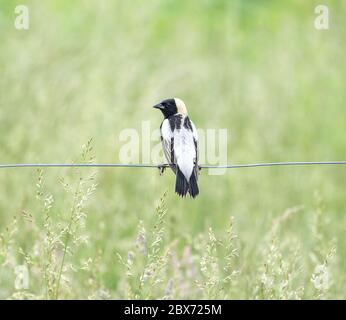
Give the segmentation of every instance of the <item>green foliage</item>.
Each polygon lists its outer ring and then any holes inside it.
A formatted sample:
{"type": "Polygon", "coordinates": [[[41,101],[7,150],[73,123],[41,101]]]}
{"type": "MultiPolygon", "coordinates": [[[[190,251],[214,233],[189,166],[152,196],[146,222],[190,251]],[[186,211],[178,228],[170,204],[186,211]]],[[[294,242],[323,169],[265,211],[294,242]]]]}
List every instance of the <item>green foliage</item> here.
{"type": "MultiPolygon", "coordinates": [[[[185,1],[181,0],[113,1],[22,0],[30,9],[30,30],[20,31],[14,28],[14,3],[0,0],[0,162],[117,162],[120,148],[119,133],[126,128],[141,130],[141,121],[150,121],[152,130],[159,127],[162,117],[150,107],[160,99],[175,96],[184,98],[191,117],[199,128],[228,128],[228,163],[283,161],[345,160],[345,84],[346,66],[344,57],[346,49],[344,21],[346,13],[345,1],[325,1],[330,8],[330,28],[327,32],[313,29],[315,1],[185,1]],[[93,140],[86,143],[81,153],[80,148],[92,136],[93,140]]],[[[201,194],[195,201],[175,197],[173,174],[167,170],[162,177],[153,169],[98,169],[97,176],[88,168],[72,169],[52,168],[37,172],[28,168],[0,170],[0,298],[47,299],[82,298],[99,299],[122,298],[193,298],[318,299],[345,298],[346,240],[345,190],[346,172],[342,166],[266,168],[230,170],[224,175],[214,176],[203,170],[199,180],[201,194]],[[28,267],[29,288],[19,287],[17,269],[22,266],[28,267]]]]}

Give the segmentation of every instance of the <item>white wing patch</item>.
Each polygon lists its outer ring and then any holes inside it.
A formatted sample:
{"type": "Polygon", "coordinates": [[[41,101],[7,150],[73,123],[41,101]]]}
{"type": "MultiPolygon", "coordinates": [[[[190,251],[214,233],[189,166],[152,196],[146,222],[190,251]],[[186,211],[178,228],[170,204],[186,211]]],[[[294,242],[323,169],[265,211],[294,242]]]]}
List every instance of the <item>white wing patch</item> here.
{"type": "Polygon", "coordinates": [[[185,117],[182,117],[180,129],[176,129],[172,132],[168,118],[162,122],[161,131],[162,143],[165,156],[169,164],[176,164],[189,182],[190,177],[197,162],[197,151],[195,143],[197,144],[198,140],[197,131],[193,123],[191,121],[192,131],[184,127],[183,125],[185,117]],[[173,146],[172,143],[172,137],[173,139],[173,146]]]}
{"type": "Polygon", "coordinates": [[[190,120],[190,121],[192,128],[193,137],[195,138],[196,142],[198,142],[198,136],[196,128],[193,122],[190,120]]]}
{"type": "Polygon", "coordinates": [[[189,182],[194,166],[194,161],[196,157],[196,152],[193,137],[193,133],[189,130],[183,127],[180,129],[174,131],[174,148],[175,156],[177,160],[177,164],[179,168],[189,182]]]}

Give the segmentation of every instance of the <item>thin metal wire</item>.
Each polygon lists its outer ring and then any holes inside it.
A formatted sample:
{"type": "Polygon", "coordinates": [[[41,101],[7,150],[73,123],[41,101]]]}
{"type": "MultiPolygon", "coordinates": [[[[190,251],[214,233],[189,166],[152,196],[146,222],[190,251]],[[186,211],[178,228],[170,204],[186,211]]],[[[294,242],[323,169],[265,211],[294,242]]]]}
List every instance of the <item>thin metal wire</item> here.
{"type": "MultiPolygon", "coordinates": [[[[128,168],[156,168],[169,167],[169,164],[154,165],[156,164],[136,164],[102,163],[98,164],[90,163],[74,163],[70,164],[68,163],[64,164],[60,163],[18,163],[16,164],[0,164],[0,169],[11,168],[36,167],[106,167],[117,168],[121,167],[128,168]]],[[[200,165],[200,168],[209,169],[231,169],[242,168],[261,167],[284,166],[293,166],[316,165],[346,165],[346,161],[314,161],[308,162],[305,161],[301,162],[281,162],[259,163],[244,164],[226,165],[200,165]]]]}
{"type": "Polygon", "coordinates": [[[203,168],[232,168],[241,168],[258,167],[262,167],[283,166],[294,166],[315,165],[346,165],[346,161],[313,161],[309,162],[303,161],[305,162],[280,162],[260,163],[245,164],[231,165],[222,165],[218,166],[208,165],[200,166],[203,168]]]}
{"type": "MultiPolygon", "coordinates": [[[[19,163],[17,164],[0,164],[0,169],[3,168],[8,168],[29,167],[125,167],[142,168],[140,167],[147,168],[158,168],[159,166],[160,165],[148,164],[118,164],[106,163],[102,164],[86,163],[63,164],[57,163],[39,163],[35,164],[31,163],[19,163]]],[[[162,165],[165,166],[169,166],[167,165],[162,165]]]]}

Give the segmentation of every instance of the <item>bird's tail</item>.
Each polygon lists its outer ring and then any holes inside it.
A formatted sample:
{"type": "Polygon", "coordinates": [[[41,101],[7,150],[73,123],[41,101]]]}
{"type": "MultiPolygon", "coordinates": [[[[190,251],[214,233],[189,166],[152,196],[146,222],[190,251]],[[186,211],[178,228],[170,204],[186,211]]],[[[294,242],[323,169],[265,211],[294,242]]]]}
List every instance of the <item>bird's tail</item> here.
{"type": "Polygon", "coordinates": [[[189,185],[185,177],[179,168],[180,167],[177,167],[176,178],[175,192],[180,196],[183,197],[185,197],[188,191],[189,187],[189,185]]]}
{"type": "Polygon", "coordinates": [[[199,195],[199,190],[197,182],[197,173],[194,169],[190,178],[189,187],[189,193],[193,199],[194,198],[197,197],[198,193],[199,195]]]}
{"type": "Polygon", "coordinates": [[[197,172],[193,171],[189,182],[187,180],[179,168],[180,167],[177,167],[176,180],[175,191],[179,196],[184,197],[185,197],[188,191],[191,196],[191,197],[195,198],[199,193],[198,185],[197,184],[196,173],[197,172]]]}

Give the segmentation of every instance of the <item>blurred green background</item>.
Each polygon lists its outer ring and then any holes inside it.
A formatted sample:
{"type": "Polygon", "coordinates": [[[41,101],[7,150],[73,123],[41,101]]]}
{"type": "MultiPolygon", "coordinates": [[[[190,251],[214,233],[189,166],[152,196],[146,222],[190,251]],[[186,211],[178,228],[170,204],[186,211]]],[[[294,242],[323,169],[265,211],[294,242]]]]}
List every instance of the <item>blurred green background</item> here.
{"type": "MultiPolygon", "coordinates": [[[[149,120],[153,129],[160,125],[162,117],[150,107],[165,97],[180,97],[186,102],[191,117],[198,128],[228,128],[228,163],[345,160],[346,138],[345,91],[346,73],[346,1],[322,1],[329,7],[330,29],[319,31],[314,28],[315,8],[321,1],[208,0],[194,1],[173,0],[161,1],[70,1],[60,0],[38,1],[19,1],[30,9],[30,30],[16,30],[14,26],[16,1],[0,0],[0,163],[41,162],[63,162],[79,161],[82,145],[92,138],[96,162],[119,162],[119,133],[126,128],[141,129],[142,120],[149,120]]],[[[238,238],[239,254],[236,265],[241,270],[236,288],[230,298],[254,298],[259,272],[267,256],[263,252],[272,222],[289,208],[300,206],[304,207],[283,225],[278,235],[278,243],[288,243],[287,247],[295,247],[295,241],[300,244],[302,271],[297,280],[306,288],[303,298],[313,297],[313,287],[310,280],[315,263],[311,256],[315,239],[312,227],[316,211],[322,210],[322,242],[327,246],[334,239],[337,250],[331,272],[331,284],[326,298],[346,298],[346,216],[345,208],[346,168],[339,166],[304,167],[255,168],[230,170],[224,175],[214,176],[202,172],[200,178],[200,195],[195,201],[178,198],[174,193],[174,175],[167,171],[162,178],[155,169],[99,169],[97,173],[97,188],[86,208],[87,216],[82,234],[88,235],[88,242],[77,247],[66,259],[66,265],[78,265],[85,259],[99,260],[92,276],[94,287],[90,288],[90,274],[85,271],[62,270],[69,281],[60,297],[85,298],[102,289],[113,298],[125,298],[124,271],[117,259],[115,252],[125,255],[136,239],[138,223],[141,219],[148,229],[155,220],[155,204],[167,189],[166,242],[176,241],[177,256],[210,227],[222,237],[229,218],[233,215],[238,238]]],[[[37,172],[33,169],[9,169],[0,171],[0,230],[2,234],[3,255],[0,276],[0,298],[7,298],[16,293],[14,266],[23,264],[27,255],[34,255],[35,247],[45,236],[44,218],[37,202],[37,172]],[[6,239],[6,232],[16,216],[16,231],[6,239]],[[37,227],[22,217],[23,211],[32,215],[37,227]]],[[[51,213],[55,230],[62,229],[71,204],[71,194],[65,193],[58,180],[62,175],[75,182],[75,170],[51,168],[44,171],[45,189],[55,197],[51,213]]],[[[35,263],[29,261],[30,287],[25,292],[44,298],[41,271],[35,271],[35,263]]],[[[198,266],[198,252],[192,257],[198,266]]],[[[93,170],[83,169],[81,174],[88,174],[93,170]]]]}

